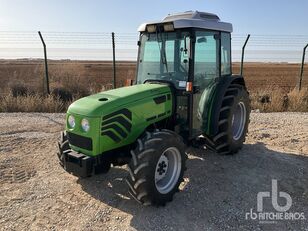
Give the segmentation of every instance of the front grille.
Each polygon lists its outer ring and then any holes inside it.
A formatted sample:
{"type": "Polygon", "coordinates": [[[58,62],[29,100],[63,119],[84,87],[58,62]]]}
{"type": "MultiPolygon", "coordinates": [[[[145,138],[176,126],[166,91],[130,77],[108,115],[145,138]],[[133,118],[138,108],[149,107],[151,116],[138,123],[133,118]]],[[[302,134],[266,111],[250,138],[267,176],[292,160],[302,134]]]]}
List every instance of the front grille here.
{"type": "Polygon", "coordinates": [[[68,132],[67,133],[68,140],[70,144],[80,148],[85,149],[87,150],[92,151],[92,139],[90,138],[85,137],[68,132]]]}

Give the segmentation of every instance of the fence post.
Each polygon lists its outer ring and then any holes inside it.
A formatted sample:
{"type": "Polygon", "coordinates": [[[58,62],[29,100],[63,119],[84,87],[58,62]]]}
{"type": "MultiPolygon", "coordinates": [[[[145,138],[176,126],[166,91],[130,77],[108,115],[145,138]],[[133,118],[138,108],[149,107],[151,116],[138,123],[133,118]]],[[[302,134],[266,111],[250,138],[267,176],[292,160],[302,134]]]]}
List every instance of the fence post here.
{"type": "MultiPolygon", "coordinates": [[[[39,30],[38,33],[40,37],[41,41],[43,45],[44,50],[44,54],[45,68],[45,81],[46,81],[44,85],[46,85],[46,90],[47,94],[50,94],[49,83],[48,68],[47,56],[46,45],[42,36],[41,32],[39,30]]],[[[45,91],[45,89],[42,90],[45,91]]]]}
{"type": "Polygon", "coordinates": [[[115,34],[116,33],[112,32],[112,42],[113,58],[113,87],[115,90],[116,86],[116,68],[115,53],[115,34]]]}
{"type": "Polygon", "coordinates": [[[302,85],[302,81],[304,68],[305,60],[305,56],[306,50],[308,46],[308,43],[303,49],[302,61],[301,66],[300,74],[299,76],[298,89],[300,92],[302,85]]]}
{"type": "Polygon", "coordinates": [[[240,74],[242,77],[243,73],[243,64],[244,60],[245,48],[250,37],[250,35],[249,33],[244,44],[242,48],[242,54],[241,61],[240,74]]]}

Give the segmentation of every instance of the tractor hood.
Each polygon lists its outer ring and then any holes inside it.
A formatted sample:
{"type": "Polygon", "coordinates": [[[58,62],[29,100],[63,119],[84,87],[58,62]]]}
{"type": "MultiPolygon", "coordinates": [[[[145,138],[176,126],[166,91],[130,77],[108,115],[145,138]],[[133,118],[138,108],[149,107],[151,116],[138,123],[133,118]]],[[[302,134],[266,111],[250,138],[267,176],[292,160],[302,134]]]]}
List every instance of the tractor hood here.
{"type": "Polygon", "coordinates": [[[76,114],[85,116],[90,117],[99,117],[110,112],[133,102],[165,93],[170,92],[170,88],[166,85],[162,84],[152,84],[148,83],[119,88],[103,92],[86,97],[80,99],[71,104],[68,109],[68,114],[76,114]]]}

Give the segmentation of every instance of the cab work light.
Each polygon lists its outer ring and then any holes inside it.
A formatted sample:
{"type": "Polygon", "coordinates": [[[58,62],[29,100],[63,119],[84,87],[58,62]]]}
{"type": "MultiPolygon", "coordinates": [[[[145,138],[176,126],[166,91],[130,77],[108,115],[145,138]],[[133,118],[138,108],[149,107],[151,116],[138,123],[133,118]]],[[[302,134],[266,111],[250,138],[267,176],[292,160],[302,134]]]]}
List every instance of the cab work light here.
{"type": "Polygon", "coordinates": [[[164,27],[164,31],[170,32],[168,31],[174,31],[174,27],[173,23],[167,23],[163,25],[164,27]]]}
{"type": "Polygon", "coordinates": [[[147,25],[147,27],[146,28],[148,33],[152,33],[156,32],[157,26],[155,25],[147,25]]]}

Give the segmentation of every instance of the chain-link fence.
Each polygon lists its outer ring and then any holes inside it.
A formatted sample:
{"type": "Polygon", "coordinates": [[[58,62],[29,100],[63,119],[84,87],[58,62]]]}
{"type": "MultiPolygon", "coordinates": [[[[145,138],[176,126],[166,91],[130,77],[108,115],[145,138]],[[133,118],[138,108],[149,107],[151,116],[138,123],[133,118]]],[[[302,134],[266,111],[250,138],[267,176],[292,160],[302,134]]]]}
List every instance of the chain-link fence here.
{"type": "MultiPolygon", "coordinates": [[[[113,67],[112,62],[113,54],[111,33],[99,32],[54,32],[42,31],[42,36],[46,45],[48,64],[49,81],[51,90],[61,87],[69,88],[73,91],[86,91],[93,92],[112,87],[113,77],[113,67]]],[[[285,88],[294,88],[299,78],[304,47],[308,42],[308,35],[256,35],[252,34],[246,48],[244,74],[249,88],[260,88],[275,85],[285,88]]],[[[45,77],[43,45],[37,32],[5,31],[0,31],[0,92],[3,93],[14,85],[22,84],[36,91],[43,90],[45,77]]],[[[115,33],[115,52],[117,76],[117,86],[122,86],[126,79],[135,79],[135,67],[137,56],[137,49],[138,33],[115,33]]],[[[247,36],[243,34],[232,34],[232,48],[233,72],[238,74],[241,55],[241,49],[247,36]]],[[[302,86],[308,86],[308,66],[303,70],[303,81],[302,86]]]]}

